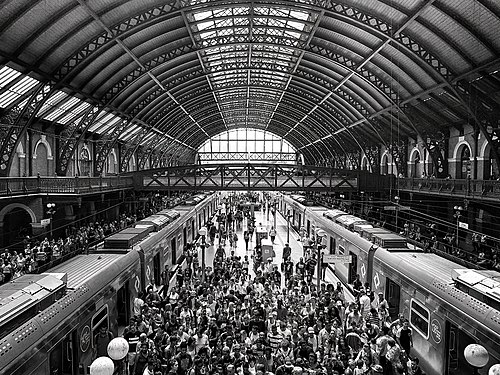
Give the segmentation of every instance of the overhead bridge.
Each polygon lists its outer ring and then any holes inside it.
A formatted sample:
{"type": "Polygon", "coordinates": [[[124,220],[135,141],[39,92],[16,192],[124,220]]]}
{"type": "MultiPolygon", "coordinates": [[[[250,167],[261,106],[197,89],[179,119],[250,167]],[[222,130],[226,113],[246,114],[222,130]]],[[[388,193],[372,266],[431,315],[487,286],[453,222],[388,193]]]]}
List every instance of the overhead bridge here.
{"type": "MultiPolygon", "coordinates": [[[[223,190],[241,190],[264,191],[270,190],[289,191],[353,191],[359,189],[360,171],[340,170],[326,167],[266,164],[246,164],[209,165],[205,164],[201,165],[179,166],[141,171],[133,173],[135,188],[139,190],[223,190]]],[[[362,181],[368,181],[363,175],[362,181]]],[[[373,187],[373,189],[377,189],[381,186],[373,187]]]]}

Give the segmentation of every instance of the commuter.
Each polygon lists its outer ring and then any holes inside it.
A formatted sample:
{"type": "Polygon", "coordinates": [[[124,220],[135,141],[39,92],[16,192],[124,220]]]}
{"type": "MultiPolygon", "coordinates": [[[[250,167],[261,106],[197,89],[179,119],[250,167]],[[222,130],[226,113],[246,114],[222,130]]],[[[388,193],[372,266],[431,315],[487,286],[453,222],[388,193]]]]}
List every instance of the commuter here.
{"type": "Polygon", "coordinates": [[[98,333],[94,336],[93,343],[93,352],[94,358],[102,357],[104,356],[108,356],[107,352],[107,348],[109,343],[115,336],[110,332],[105,324],[101,324],[98,329],[98,333]]]}

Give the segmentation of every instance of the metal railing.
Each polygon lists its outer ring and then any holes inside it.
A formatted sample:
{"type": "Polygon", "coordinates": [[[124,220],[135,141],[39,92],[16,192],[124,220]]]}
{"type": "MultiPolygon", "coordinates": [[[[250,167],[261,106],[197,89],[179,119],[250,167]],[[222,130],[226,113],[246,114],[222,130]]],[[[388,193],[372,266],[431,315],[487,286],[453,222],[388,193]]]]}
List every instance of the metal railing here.
{"type": "Polygon", "coordinates": [[[120,189],[133,188],[133,177],[129,176],[95,177],[50,177],[35,176],[31,177],[12,177],[0,178],[0,196],[7,196],[27,194],[60,193],[85,194],[120,189]]]}
{"type": "Polygon", "coordinates": [[[422,178],[397,178],[397,185],[399,189],[450,195],[465,196],[473,198],[483,198],[487,197],[492,198],[500,198],[500,181],[494,180],[451,179],[422,178]]]}

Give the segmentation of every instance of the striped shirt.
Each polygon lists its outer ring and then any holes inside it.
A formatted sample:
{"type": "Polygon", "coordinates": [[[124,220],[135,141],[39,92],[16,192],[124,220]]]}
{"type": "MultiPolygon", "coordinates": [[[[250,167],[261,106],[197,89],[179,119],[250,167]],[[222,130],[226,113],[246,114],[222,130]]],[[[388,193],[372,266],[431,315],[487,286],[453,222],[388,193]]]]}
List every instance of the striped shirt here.
{"type": "Polygon", "coordinates": [[[280,346],[283,339],[283,335],[278,332],[275,333],[277,334],[273,334],[271,331],[269,334],[268,332],[268,338],[270,345],[273,350],[277,350],[280,346]]]}

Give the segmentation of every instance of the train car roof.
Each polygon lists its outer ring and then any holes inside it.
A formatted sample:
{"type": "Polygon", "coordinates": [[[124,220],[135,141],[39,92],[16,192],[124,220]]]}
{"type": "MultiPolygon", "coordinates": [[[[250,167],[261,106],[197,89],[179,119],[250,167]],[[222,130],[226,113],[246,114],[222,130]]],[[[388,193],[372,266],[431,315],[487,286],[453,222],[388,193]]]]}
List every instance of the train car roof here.
{"type": "Polygon", "coordinates": [[[343,216],[338,216],[335,220],[340,223],[348,226],[357,223],[368,223],[367,221],[358,217],[351,215],[341,215],[343,216]]]}
{"type": "Polygon", "coordinates": [[[455,269],[453,273],[453,280],[457,283],[465,285],[473,290],[477,293],[486,297],[492,299],[498,303],[500,303],[500,274],[498,271],[488,270],[460,269],[455,269]]]}
{"type": "Polygon", "coordinates": [[[67,288],[76,289],[91,279],[101,274],[103,270],[118,263],[122,263],[125,258],[129,256],[129,253],[124,254],[106,253],[95,253],[97,254],[79,255],[67,261],[62,264],[51,269],[51,273],[67,273],[67,288]]]}
{"type": "Polygon", "coordinates": [[[465,268],[456,263],[438,255],[431,253],[416,252],[412,249],[406,248],[396,252],[395,249],[386,249],[381,247],[376,250],[375,258],[405,275],[412,275],[414,280],[420,283],[430,284],[436,279],[443,283],[448,284],[453,283],[452,274],[454,269],[465,268]]]}
{"type": "Polygon", "coordinates": [[[336,217],[344,215],[347,215],[347,212],[337,209],[329,209],[323,213],[324,216],[330,218],[328,219],[334,220],[336,217]]]}
{"type": "Polygon", "coordinates": [[[370,233],[370,234],[379,233],[394,233],[385,228],[379,227],[373,227],[371,228],[363,228],[363,232],[370,233]]]}

